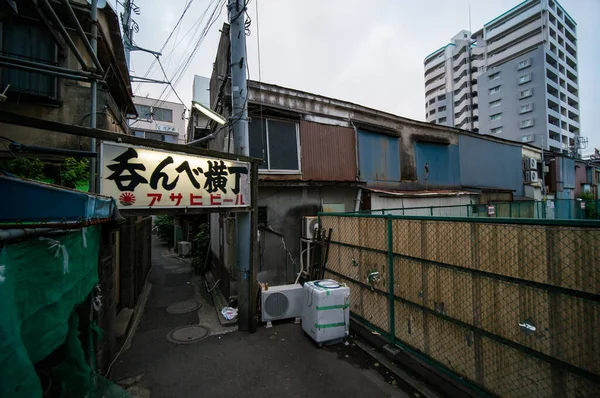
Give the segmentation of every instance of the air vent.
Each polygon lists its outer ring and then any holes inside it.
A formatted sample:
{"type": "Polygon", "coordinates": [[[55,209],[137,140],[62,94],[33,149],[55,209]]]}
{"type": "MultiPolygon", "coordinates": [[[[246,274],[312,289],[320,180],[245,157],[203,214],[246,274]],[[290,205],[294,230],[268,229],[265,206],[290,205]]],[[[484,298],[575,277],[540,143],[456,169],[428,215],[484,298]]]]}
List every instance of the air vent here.
{"type": "Polygon", "coordinates": [[[264,310],[266,314],[270,317],[275,318],[279,318],[286,313],[289,307],[289,301],[286,295],[282,293],[277,292],[269,295],[265,300],[264,305],[264,310]]]}

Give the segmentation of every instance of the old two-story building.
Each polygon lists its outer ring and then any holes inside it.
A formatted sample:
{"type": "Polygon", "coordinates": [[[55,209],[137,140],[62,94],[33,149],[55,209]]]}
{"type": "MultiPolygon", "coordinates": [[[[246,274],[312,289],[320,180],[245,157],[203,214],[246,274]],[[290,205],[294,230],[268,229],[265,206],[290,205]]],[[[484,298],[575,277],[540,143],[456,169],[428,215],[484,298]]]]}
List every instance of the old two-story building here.
{"type": "MultiPolygon", "coordinates": [[[[316,216],[319,211],[348,211],[390,208],[489,203],[540,198],[540,182],[536,179],[524,184],[523,158],[529,156],[540,158],[535,148],[504,140],[452,128],[420,122],[348,102],[265,83],[248,81],[249,140],[251,156],[264,159],[260,167],[258,199],[260,234],[260,259],[259,272],[262,281],[277,284],[294,282],[300,269],[303,217],[316,216]]],[[[211,216],[211,248],[214,270],[225,283],[226,294],[230,293],[228,284],[235,261],[235,240],[234,219],[226,214],[211,216]]],[[[211,108],[225,117],[231,117],[231,91],[229,75],[229,28],[224,25],[210,82],[211,108]]],[[[233,138],[231,128],[214,125],[198,141],[212,149],[231,152],[233,138]]]]}
{"type": "MultiPolygon", "coordinates": [[[[127,118],[136,115],[117,13],[107,4],[97,11],[97,50],[94,55],[91,44],[92,16],[90,5],[84,0],[72,0],[68,2],[41,0],[20,2],[0,1],[0,92],[5,93],[0,99],[0,134],[4,145],[0,146],[0,162],[26,158],[37,158],[46,165],[44,171],[58,169],[58,173],[49,173],[45,181],[60,184],[61,169],[65,164],[65,159],[73,157],[78,160],[95,159],[89,136],[69,134],[78,127],[90,127],[92,118],[96,120],[96,128],[129,135],[127,118]],[[96,112],[92,115],[92,81],[97,81],[96,112]]],[[[115,318],[121,309],[133,308],[144,286],[144,279],[150,265],[149,239],[151,226],[150,219],[132,218],[119,230],[111,229],[103,231],[103,242],[98,266],[99,284],[102,300],[102,312],[97,316],[99,325],[106,332],[96,356],[99,369],[106,368],[116,351],[115,318]]],[[[40,197],[41,209],[44,203],[40,197]]]]}

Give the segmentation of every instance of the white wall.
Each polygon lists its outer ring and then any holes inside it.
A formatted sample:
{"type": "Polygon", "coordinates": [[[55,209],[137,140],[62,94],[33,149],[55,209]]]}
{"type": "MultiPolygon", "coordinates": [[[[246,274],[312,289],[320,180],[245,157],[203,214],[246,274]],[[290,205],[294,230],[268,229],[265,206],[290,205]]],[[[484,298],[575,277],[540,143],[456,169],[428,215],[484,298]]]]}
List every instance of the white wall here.
{"type": "Polygon", "coordinates": [[[428,209],[405,210],[412,208],[417,208],[435,206],[452,206],[463,205],[461,207],[442,209],[434,209],[434,216],[453,216],[457,217],[464,216],[468,216],[467,209],[467,205],[479,203],[477,195],[444,196],[408,198],[398,197],[387,197],[374,194],[371,197],[371,209],[391,209],[402,208],[406,209],[384,213],[388,214],[405,215],[430,216],[432,211],[428,209]]]}

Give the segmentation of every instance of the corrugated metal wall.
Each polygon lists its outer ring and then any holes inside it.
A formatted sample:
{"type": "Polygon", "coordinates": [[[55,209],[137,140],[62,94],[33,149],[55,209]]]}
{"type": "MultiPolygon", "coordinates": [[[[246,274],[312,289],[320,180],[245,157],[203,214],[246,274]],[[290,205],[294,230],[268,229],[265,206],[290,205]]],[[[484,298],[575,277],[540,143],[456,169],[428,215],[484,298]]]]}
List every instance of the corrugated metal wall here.
{"type": "Polygon", "coordinates": [[[359,153],[360,179],[366,181],[371,182],[398,183],[400,180],[400,149],[399,138],[359,130],[359,153]]]}
{"type": "Polygon", "coordinates": [[[421,142],[415,143],[415,152],[417,171],[418,183],[424,186],[426,177],[425,167],[426,163],[428,167],[427,183],[428,187],[442,186],[446,187],[453,186],[460,186],[460,172],[458,150],[458,145],[449,145],[421,142]]]}
{"type": "Polygon", "coordinates": [[[305,121],[300,121],[300,133],[302,157],[301,169],[304,180],[334,181],[355,181],[357,176],[354,129],[305,121]]]}

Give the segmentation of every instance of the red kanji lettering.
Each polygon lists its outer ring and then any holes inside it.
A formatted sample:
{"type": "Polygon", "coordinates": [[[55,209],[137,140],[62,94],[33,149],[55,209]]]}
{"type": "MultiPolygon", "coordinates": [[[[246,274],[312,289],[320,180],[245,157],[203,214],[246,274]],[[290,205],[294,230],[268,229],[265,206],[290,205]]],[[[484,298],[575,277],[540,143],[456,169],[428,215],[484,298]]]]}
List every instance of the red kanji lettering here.
{"type": "Polygon", "coordinates": [[[153,206],[156,202],[160,202],[161,198],[162,198],[162,194],[158,193],[149,193],[148,192],[147,197],[152,198],[151,202],[149,206],[153,206]]]}
{"type": "Polygon", "coordinates": [[[192,193],[190,193],[190,205],[203,205],[202,200],[202,195],[195,195],[192,193]]]}
{"type": "Polygon", "coordinates": [[[239,194],[237,195],[236,196],[236,200],[235,204],[238,205],[246,205],[246,204],[243,199],[243,195],[239,194]]]}
{"type": "Polygon", "coordinates": [[[211,194],[210,197],[210,201],[211,205],[221,205],[221,200],[220,202],[221,196],[221,194],[211,194]],[[218,203],[217,201],[218,199],[218,203]]]}
{"type": "Polygon", "coordinates": [[[177,204],[176,202],[175,206],[179,206],[180,203],[183,197],[184,196],[180,193],[176,195],[173,193],[171,193],[170,198],[171,201],[173,201],[177,200],[177,204]]]}

